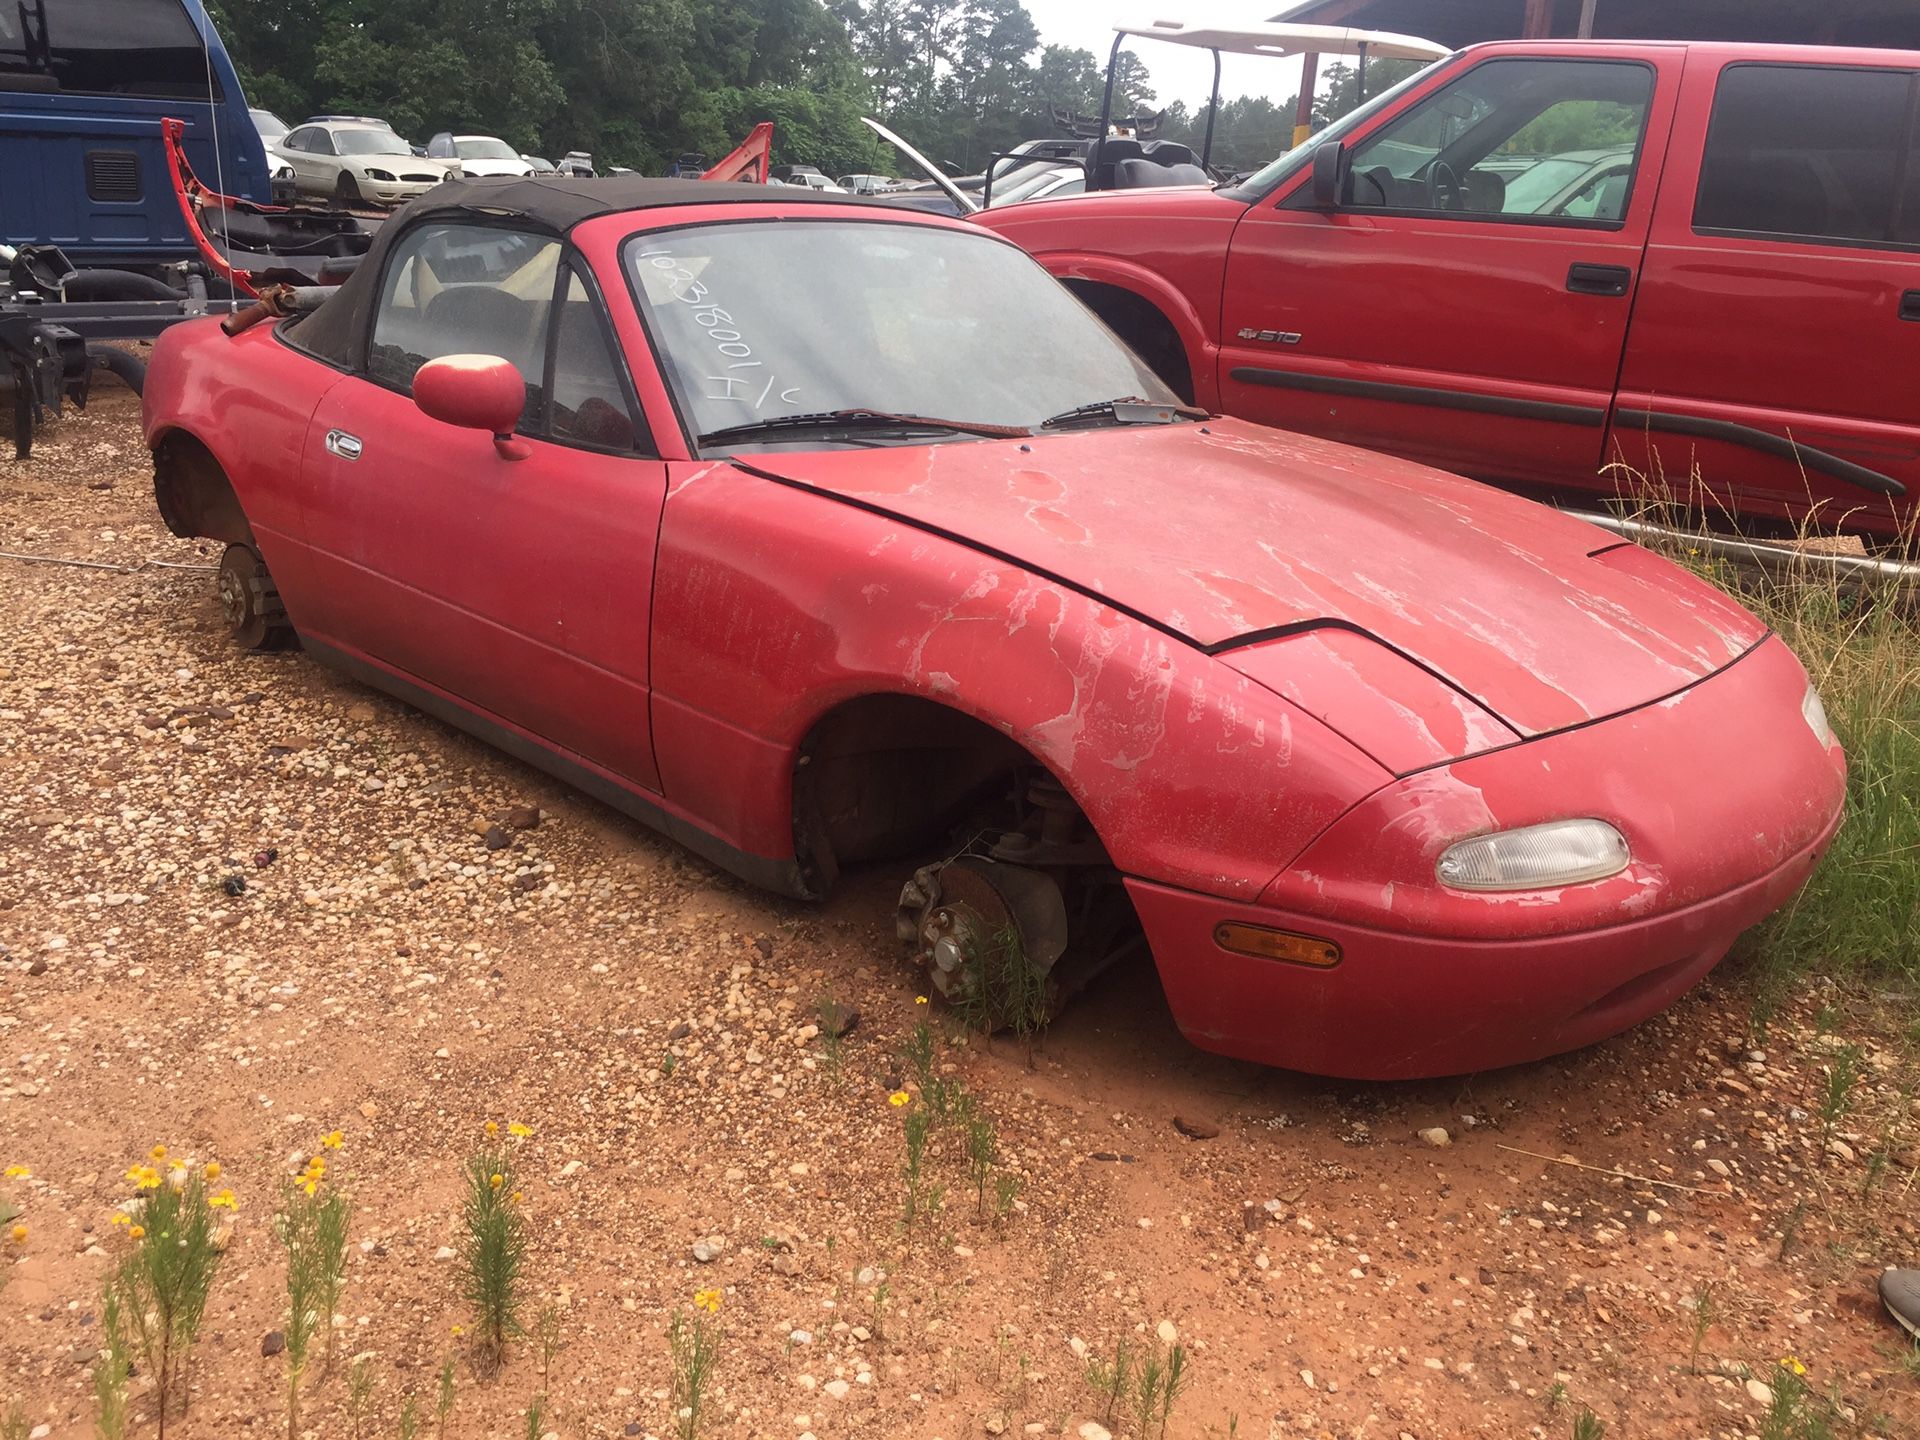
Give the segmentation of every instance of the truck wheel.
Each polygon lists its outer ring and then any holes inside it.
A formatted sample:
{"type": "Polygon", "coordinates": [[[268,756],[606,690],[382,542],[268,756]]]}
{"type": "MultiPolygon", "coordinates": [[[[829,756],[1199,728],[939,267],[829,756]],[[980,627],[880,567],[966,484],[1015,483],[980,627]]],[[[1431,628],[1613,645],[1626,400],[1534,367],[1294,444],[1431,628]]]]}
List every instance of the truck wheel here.
{"type": "Polygon", "coordinates": [[[249,651],[267,651],[287,648],[294,639],[279,593],[262,558],[249,544],[229,544],[222,556],[217,579],[217,591],[223,616],[235,641],[249,651]]]}
{"type": "Polygon", "coordinates": [[[361,204],[363,198],[356,179],[348,172],[342,171],[337,178],[334,197],[337,204],[343,207],[352,206],[361,204]]]}

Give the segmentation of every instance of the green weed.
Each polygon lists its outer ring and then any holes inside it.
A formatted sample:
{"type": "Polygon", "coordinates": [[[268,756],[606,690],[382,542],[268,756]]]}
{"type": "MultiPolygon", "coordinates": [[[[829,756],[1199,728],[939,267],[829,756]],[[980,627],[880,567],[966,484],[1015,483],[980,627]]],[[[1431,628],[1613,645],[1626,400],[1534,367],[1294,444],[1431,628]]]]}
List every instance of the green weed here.
{"type": "Polygon", "coordinates": [[[475,1311],[477,1330],[477,1362],[484,1372],[496,1371],[504,1360],[508,1340],[523,1333],[520,1321],[527,1245],[525,1220],[521,1212],[512,1159],[504,1149],[488,1145],[469,1157],[463,1172],[466,1186],[462,1212],[463,1243],[461,1256],[464,1280],[463,1296],[475,1311]]]}
{"type": "Polygon", "coordinates": [[[669,1345],[672,1373],[671,1392],[674,1418],[680,1440],[697,1440],[709,1388],[720,1358],[723,1332],[717,1314],[722,1300],[719,1289],[707,1289],[696,1292],[691,1313],[676,1309],[669,1326],[669,1345]]]}

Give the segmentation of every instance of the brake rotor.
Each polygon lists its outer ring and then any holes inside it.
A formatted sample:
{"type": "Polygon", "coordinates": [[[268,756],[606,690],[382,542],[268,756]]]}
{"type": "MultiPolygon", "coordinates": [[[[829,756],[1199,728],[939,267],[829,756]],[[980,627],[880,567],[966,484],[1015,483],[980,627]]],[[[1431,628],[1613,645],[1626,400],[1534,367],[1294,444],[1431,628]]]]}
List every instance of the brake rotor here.
{"type": "Polygon", "coordinates": [[[920,869],[903,888],[896,916],[897,933],[928,972],[932,984],[949,1001],[960,1005],[980,998],[985,980],[984,967],[995,958],[1023,962],[1045,981],[1068,945],[1067,909],[1058,885],[1044,872],[969,856],[920,869]]]}

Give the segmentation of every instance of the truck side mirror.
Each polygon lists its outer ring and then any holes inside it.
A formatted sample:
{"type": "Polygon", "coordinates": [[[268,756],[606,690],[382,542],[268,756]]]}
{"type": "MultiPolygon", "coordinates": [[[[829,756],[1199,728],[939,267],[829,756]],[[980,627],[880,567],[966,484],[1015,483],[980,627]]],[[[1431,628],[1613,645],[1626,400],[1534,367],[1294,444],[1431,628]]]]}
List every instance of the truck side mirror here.
{"type": "Polygon", "coordinates": [[[1348,153],[1342,141],[1326,141],[1318,145],[1313,156],[1312,194],[1315,206],[1322,209],[1336,209],[1348,202],[1351,176],[1348,153]]]}

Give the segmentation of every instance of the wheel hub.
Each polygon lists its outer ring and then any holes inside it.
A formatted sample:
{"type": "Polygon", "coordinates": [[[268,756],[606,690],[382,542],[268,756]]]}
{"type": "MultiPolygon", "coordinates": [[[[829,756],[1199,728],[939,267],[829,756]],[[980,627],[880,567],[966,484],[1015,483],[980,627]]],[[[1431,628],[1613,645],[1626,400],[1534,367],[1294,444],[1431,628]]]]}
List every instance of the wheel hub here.
{"type": "Polygon", "coordinates": [[[1020,964],[1030,968],[1042,982],[1066,948],[1067,914],[1057,884],[1043,872],[973,857],[964,857],[918,870],[902,889],[896,917],[896,932],[946,1000],[963,1005],[989,998],[995,965],[1020,964]]]}

